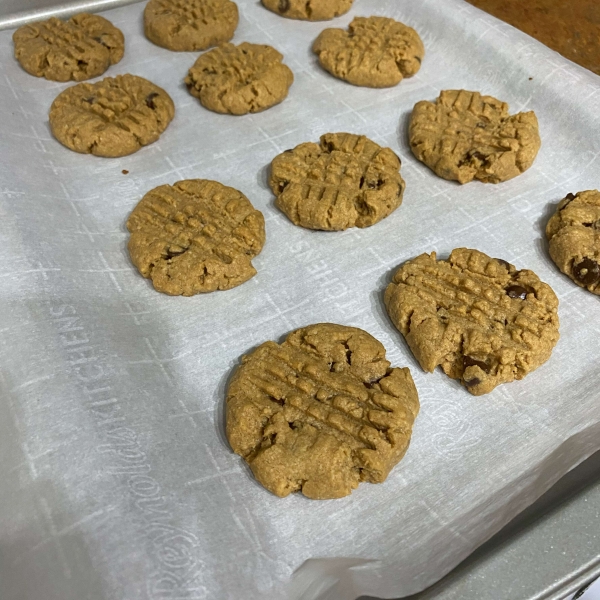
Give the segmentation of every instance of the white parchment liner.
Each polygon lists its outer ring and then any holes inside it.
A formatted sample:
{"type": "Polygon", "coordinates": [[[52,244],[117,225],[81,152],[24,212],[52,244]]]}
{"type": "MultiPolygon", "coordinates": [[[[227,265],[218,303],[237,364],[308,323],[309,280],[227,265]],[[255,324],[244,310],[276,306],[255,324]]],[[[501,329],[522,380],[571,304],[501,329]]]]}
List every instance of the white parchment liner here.
{"type": "Polygon", "coordinates": [[[187,93],[182,80],[197,55],[160,49],[143,38],[140,3],[104,13],[126,34],[126,57],[106,74],[135,73],[167,89],[178,107],[176,117],[159,142],[125,159],[105,159],[75,154],[52,140],[46,116],[53,98],[68,86],[30,77],[13,60],[11,32],[0,33],[0,101],[2,105],[0,191],[0,597],[4,600],[273,599],[352,599],[361,594],[396,597],[417,592],[440,578],[565,473],[600,446],[600,301],[560,274],[549,258],[542,230],[557,202],[569,192],[599,187],[600,80],[530,38],[458,0],[357,0],[351,12],[332,23],[308,23],[283,19],[262,8],[257,0],[239,0],[241,19],[234,42],[270,43],[281,51],[297,77],[286,102],[259,115],[236,117],[211,114],[187,93]],[[278,500],[258,485],[224,438],[223,405],[227,380],[241,355],[267,339],[280,339],[292,329],[322,320],[362,327],[383,342],[394,365],[411,367],[422,405],[408,454],[383,485],[361,485],[348,499],[318,502],[296,496],[278,500]],[[487,396],[474,397],[441,373],[424,374],[385,314],[381,295],[394,269],[407,258],[435,249],[442,257],[458,246],[474,247],[537,273],[560,297],[561,339],[549,362],[524,380],[500,387],[487,396]],[[155,186],[186,178],[212,178],[242,190],[266,216],[267,244],[255,263],[259,275],[235,290],[187,298],[161,296],[132,268],[126,249],[125,219],[144,193],[155,186]],[[376,227],[339,233],[311,232],[294,226],[276,209],[266,182],[267,166],[276,153],[336,130],[363,133],[400,154],[407,186],[403,206],[376,227]],[[519,178],[496,186],[473,183],[462,186],[439,179],[411,155],[407,143],[407,118],[414,103],[453,88],[475,89],[509,102],[512,111],[536,110],[544,144],[533,167],[519,178]],[[355,15],[387,14],[418,29],[428,52],[418,75],[389,90],[360,89],[333,78],[319,68],[309,46],[324,26],[345,26],[355,15]]]}

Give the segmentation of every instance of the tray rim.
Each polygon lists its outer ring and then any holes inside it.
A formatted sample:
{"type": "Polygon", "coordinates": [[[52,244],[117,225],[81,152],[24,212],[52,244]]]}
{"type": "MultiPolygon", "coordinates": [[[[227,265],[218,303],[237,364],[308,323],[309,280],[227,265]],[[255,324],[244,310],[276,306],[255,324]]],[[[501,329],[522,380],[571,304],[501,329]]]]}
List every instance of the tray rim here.
{"type": "Polygon", "coordinates": [[[0,30],[13,29],[29,23],[52,17],[67,17],[77,13],[89,11],[96,12],[131,4],[141,1],[142,0],[78,0],[71,2],[66,2],[43,8],[34,8],[29,10],[21,11],[5,15],[0,15],[0,30]]]}

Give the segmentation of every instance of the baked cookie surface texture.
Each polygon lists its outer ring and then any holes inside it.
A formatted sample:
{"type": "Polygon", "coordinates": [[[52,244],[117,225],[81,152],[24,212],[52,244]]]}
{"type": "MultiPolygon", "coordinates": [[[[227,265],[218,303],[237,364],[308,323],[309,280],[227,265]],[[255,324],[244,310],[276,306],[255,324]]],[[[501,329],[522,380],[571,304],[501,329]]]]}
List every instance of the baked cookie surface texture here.
{"type": "Polygon", "coordinates": [[[409,142],[414,155],[442,178],[465,184],[475,179],[487,183],[498,183],[514,178],[529,168],[536,157],[541,144],[537,118],[533,111],[509,115],[507,104],[489,96],[483,96],[479,93],[462,90],[446,90],[433,102],[421,101],[416,104],[411,115],[409,130],[409,142]]]}
{"type": "Polygon", "coordinates": [[[346,13],[351,8],[353,0],[262,0],[262,4],[270,10],[281,16],[293,19],[316,21],[325,20],[329,20],[346,13]]]}
{"type": "Polygon", "coordinates": [[[352,227],[364,228],[373,225],[389,215],[401,205],[405,184],[400,174],[401,161],[391,149],[382,147],[363,136],[346,133],[330,133],[322,136],[319,143],[304,143],[279,155],[272,161],[269,182],[271,188],[277,197],[276,204],[294,224],[310,229],[327,230],[342,230],[352,227]]]}
{"type": "Polygon", "coordinates": [[[334,76],[357,86],[380,88],[395,86],[404,78],[417,74],[424,56],[424,47],[420,37],[414,29],[390,18],[374,17],[355,17],[346,30],[334,28],[326,29],[318,36],[313,45],[313,50],[317,55],[321,66],[334,76]]]}
{"type": "Polygon", "coordinates": [[[523,378],[548,360],[559,338],[558,300],[552,289],[529,270],[518,270],[504,260],[492,258],[476,250],[462,248],[453,250],[448,260],[436,260],[435,252],[421,255],[405,263],[395,274],[385,293],[384,301],[391,320],[403,335],[415,357],[425,371],[432,372],[439,365],[452,379],[458,379],[474,396],[488,393],[500,384],[523,378]]]}
{"type": "Polygon", "coordinates": [[[162,185],[148,192],[133,210],[127,222],[127,227],[131,234],[128,245],[131,260],[143,277],[151,279],[156,290],[167,294],[190,296],[200,293],[231,289],[245,282],[257,273],[250,260],[260,253],[265,241],[264,217],[241,192],[214,181],[197,179],[180,181],[172,185],[162,185]]]}
{"type": "Polygon", "coordinates": [[[146,37],[157,45],[173,51],[198,51],[227,42],[232,38],[237,27],[239,18],[237,5],[229,0],[150,0],[146,5],[144,12],[144,29],[146,37]]]}
{"type": "Polygon", "coordinates": [[[549,241],[549,251],[552,259],[563,273],[569,277],[578,285],[597,295],[600,295],[600,191],[596,190],[580,191],[575,194],[568,194],[559,204],[556,212],[549,221],[546,228],[546,234],[549,241]]]}
{"type": "Polygon", "coordinates": [[[105,18],[97,15],[82,13],[63,21],[53,17],[45,21],[25,25],[16,30],[13,35],[15,57],[24,69],[31,75],[61,82],[87,80],[103,74],[110,66],[119,62],[124,55],[124,37],[121,31],[105,18]]]}
{"type": "Polygon", "coordinates": [[[392,468],[402,459],[409,445],[413,423],[419,409],[418,395],[408,368],[391,368],[382,344],[364,330],[333,324],[317,324],[291,332],[283,343],[265,342],[243,359],[230,381],[226,402],[227,436],[234,451],[246,460],[258,481],[280,498],[299,490],[308,498],[325,499],[347,496],[362,481],[382,483],[392,468]]]}
{"type": "Polygon", "coordinates": [[[202,54],[189,71],[185,82],[191,94],[199,99],[203,106],[215,112],[237,115],[259,112],[277,104],[287,97],[288,91],[294,79],[292,71],[282,63],[283,56],[271,46],[252,44],[244,42],[238,46],[226,44],[202,54]]]}
{"type": "Polygon", "coordinates": [[[81,83],[68,88],[58,95],[51,106],[49,114],[50,127],[55,138],[68,148],[77,152],[106,157],[121,157],[132,153],[157,140],[174,117],[175,109],[170,96],[161,88],[143,78],[132,75],[119,75],[113,78],[106,78],[94,84],[81,83]]]}

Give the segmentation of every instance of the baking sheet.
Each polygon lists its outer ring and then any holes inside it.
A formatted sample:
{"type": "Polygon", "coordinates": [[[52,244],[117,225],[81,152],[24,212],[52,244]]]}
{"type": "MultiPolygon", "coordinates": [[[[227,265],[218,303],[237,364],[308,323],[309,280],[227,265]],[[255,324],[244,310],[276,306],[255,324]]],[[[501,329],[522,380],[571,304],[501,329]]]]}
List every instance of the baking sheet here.
{"type": "MultiPolygon", "coordinates": [[[[410,600],[548,600],[568,600],[586,584],[600,576],[600,530],[597,526],[600,501],[600,452],[596,452],[567,474],[532,504],[440,581],[420,593],[410,596],[410,600]]],[[[364,596],[359,600],[369,600],[364,596]]]]}
{"type": "Polygon", "coordinates": [[[166,88],[176,102],[177,116],[159,142],[130,157],[111,160],[74,154],[52,140],[46,115],[53,98],[66,86],[27,76],[12,59],[11,32],[0,33],[0,97],[5,115],[1,136],[0,356],[2,365],[0,426],[0,597],[9,599],[232,598],[352,599],[363,593],[392,598],[417,592],[437,580],[577,463],[600,447],[599,369],[600,302],[556,271],[547,254],[542,230],[557,201],[568,192],[598,187],[600,80],[535,41],[458,0],[400,1],[357,0],[352,11],[334,23],[344,27],[354,15],[384,14],[416,27],[428,52],[419,75],[390,90],[359,89],[332,78],[318,68],[309,44],[327,24],[287,21],[251,2],[238,2],[242,18],[234,40],[269,43],[280,49],[297,77],[288,100],[263,114],[237,118],[209,113],[190,96],[181,81],[196,55],[158,49],[143,38],[140,3],[104,13],[127,35],[126,57],[107,74],[134,72],[166,88]],[[279,500],[255,483],[241,460],[230,451],[223,434],[223,401],[227,380],[240,356],[266,339],[278,339],[295,328],[322,320],[363,327],[383,342],[394,365],[411,366],[422,404],[409,453],[382,486],[362,485],[347,499],[317,503],[298,496],[279,500]],[[537,272],[560,296],[561,339],[549,362],[522,381],[503,386],[477,399],[440,373],[424,374],[385,315],[381,295],[394,269],[406,259],[432,249],[444,255],[457,246],[470,246],[537,272]],[[152,186],[192,177],[215,178],[244,192],[267,217],[267,245],[254,263],[259,275],[235,290],[191,298],[173,298],[157,294],[129,263],[124,223],[133,206],[152,186]],[[276,209],[266,183],[267,166],[275,154],[329,131],[362,132],[401,155],[407,188],[403,205],[389,218],[367,230],[340,233],[312,232],[293,227],[276,209]],[[513,111],[536,109],[544,143],[534,166],[521,177],[494,187],[473,183],[463,187],[437,178],[411,156],[406,140],[407,118],[414,103],[448,88],[478,89],[509,102],[513,111]]]}
{"type": "Polygon", "coordinates": [[[59,3],[54,0],[3,0],[0,4],[0,30],[16,28],[28,23],[43,20],[53,16],[64,19],[80,12],[96,12],[132,3],[140,0],[78,0],[59,3]]]}

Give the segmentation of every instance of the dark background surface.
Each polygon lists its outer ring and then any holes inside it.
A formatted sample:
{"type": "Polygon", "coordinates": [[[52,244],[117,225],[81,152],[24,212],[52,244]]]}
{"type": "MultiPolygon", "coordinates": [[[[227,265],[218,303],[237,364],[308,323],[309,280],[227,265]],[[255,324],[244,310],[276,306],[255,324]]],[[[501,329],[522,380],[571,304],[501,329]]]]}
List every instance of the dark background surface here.
{"type": "Polygon", "coordinates": [[[600,0],[467,0],[468,2],[518,28],[575,62],[600,75],[600,0]]]}

